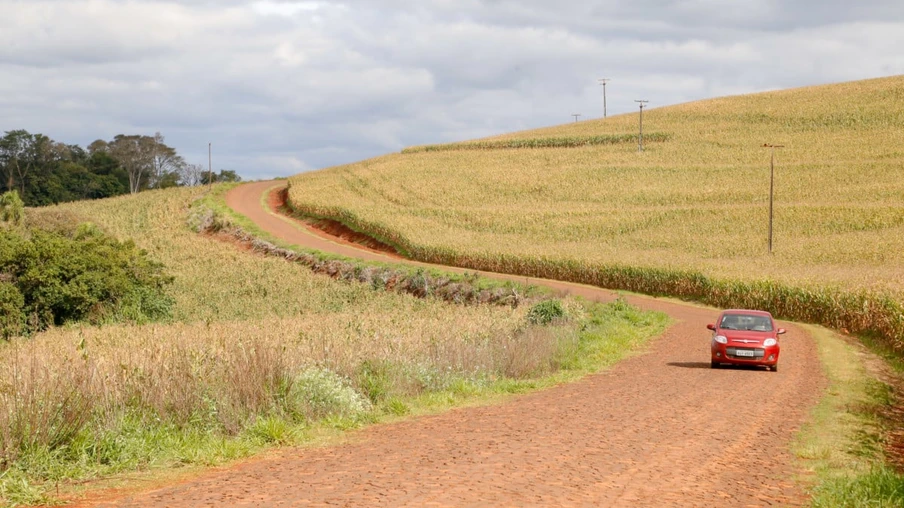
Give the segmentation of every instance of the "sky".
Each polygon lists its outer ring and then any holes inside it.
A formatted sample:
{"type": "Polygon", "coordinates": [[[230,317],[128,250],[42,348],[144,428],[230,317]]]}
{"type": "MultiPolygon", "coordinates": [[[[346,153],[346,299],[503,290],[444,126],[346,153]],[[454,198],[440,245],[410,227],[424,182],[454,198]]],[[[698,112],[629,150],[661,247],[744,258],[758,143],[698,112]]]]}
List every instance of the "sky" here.
{"type": "Polygon", "coordinates": [[[678,0],[407,0],[294,1],[290,0],[0,0],[0,131],[22,129],[81,146],[120,134],[160,134],[190,163],[207,165],[208,143],[212,144],[214,170],[234,169],[246,180],[276,177],[357,161],[419,144],[456,141],[557,124],[603,116],[601,77],[611,79],[606,88],[608,115],[634,112],[636,99],[647,99],[651,108],[719,96],[904,74],[904,3],[900,0],[678,0]]]}

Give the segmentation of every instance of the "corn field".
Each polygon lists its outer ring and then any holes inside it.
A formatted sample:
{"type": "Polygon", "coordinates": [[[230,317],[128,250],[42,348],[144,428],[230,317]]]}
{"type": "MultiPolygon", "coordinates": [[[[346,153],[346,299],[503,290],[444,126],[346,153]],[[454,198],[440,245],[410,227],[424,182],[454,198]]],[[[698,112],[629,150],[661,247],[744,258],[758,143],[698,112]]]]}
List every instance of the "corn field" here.
{"type": "Polygon", "coordinates": [[[367,232],[418,260],[561,279],[658,294],[671,294],[722,306],[750,306],[768,309],[784,317],[805,320],[855,332],[875,332],[900,352],[904,347],[904,77],[887,78],[710,100],[645,111],[644,127],[665,137],[639,153],[631,143],[573,144],[535,148],[524,140],[575,139],[627,139],[637,131],[636,113],[430,148],[420,147],[354,164],[299,175],[290,179],[290,202],[300,213],[339,220],[357,230],[367,232]],[[775,151],[774,254],[767,252],[771,152],[763,144],[785,145],[775,151]]]}
{"type": "MultiPolygon", "coordinates": [[[[567,137],[522,138],[490,140],[410,147],[403,150],[402,154],[410,154],[422,152],[477,150],[521,149],[526,148],[571,148],[589,146],[634,143],[638,143],[638,134],[621,134],[619,135],[579,136],[567,137]]],[[[668,140],[668,134],[654,133],[644,134],[644,142],[663,142],[668,140]]]]}

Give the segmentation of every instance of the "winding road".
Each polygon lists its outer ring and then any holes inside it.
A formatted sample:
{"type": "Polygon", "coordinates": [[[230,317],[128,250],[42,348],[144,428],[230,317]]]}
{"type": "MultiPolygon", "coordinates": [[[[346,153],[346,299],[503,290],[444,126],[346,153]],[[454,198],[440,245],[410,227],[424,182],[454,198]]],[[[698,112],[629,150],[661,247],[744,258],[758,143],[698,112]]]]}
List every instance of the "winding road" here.
{"type": "MultiPolygon", "coordinates": [[[[791,440],[826,386],[813,340],[799,327],[786,323],[789,332],[782,341],[782,369],[778,372],[741,369],[710,370],[708,353],[710,332],[704,327],[717,315],[717,311],[655,298],[629,297],[632,304],[666,312],[677,321],[641,355],[626,359],[607,371],[570,384],[511,399],[499,405],[457,409],[441,414],[368,427],[337,446],[284,450],[275,457],[244,463],[169,487],[110,502],[104,506],[532,506],[782,506],[807,504],[807,495],[796,480],[802,472],[790,450],[791,440]]],[[[267,195],[280,182],[260,182],[238,186],[227,195],[228,205],[273,235],[293,244],[370,260],[399,260],[316,232],[269,209],[267,195]]],[[[600,300],[615,298],[611,291],[579,285],[513,277],[600,300]]]]}

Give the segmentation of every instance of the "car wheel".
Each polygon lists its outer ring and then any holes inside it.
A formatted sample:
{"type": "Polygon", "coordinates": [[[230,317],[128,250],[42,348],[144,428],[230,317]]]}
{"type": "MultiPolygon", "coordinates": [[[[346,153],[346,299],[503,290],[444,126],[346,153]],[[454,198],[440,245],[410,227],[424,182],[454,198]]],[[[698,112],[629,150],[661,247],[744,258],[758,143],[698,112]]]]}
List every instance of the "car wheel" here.
{"type": "Polygon", "coordinates": [[[776,364],[771,366],[770,365],[770,370],[774,372],[777,372],[778,370],[778,365],[776,364]]]}
{"type": "Polygon", "coordinates": [[[720,364],[719,363],[715,361],[711,361],[711,367],[712,369],[716,369],[720,368],[720,364]]]}

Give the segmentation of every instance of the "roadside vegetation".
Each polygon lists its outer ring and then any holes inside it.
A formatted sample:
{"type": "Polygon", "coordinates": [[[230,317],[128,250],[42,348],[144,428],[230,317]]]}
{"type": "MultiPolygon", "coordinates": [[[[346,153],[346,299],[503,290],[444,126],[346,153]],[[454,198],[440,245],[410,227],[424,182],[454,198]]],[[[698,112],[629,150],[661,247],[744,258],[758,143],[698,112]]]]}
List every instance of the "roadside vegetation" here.
{"type": "Polygon", "coordinates": [[[16,191],[0,195],[0,206],[4,220],[0,221],[0,339],[30,334],[50,327],[82,322],[93,324],[122,322],[143,323],[165,320],[170,316],[172,301],[165,291],[172,279],[164,273],[163,266],[152,260],[131,241],[121,242],[107,235],[90,223],[79,223],[71,214],[37,211],[23,215],[16,191]]]}
{"type": "Polygon", "coordinates": [[[163,323],[90,325],[71,324],[0,343],[0,369],[8,375],[0,383],[0,504],[49,504],[59,497],[77,496],[83,483],[133,471],[216,464],[257,453],[268,446],[306,443],[324,433],[549,386],[601,368],[636,350],[663,330],[668,319],[660,314],[642,312],[622,302],[595,304],[522,290],[520,304],[453,304],[434,297],[421,298],[353,281],[337,281],[279,257],[261,255],[215,237],[196,234],[187,222],[203,191],[196,188],[176,188],[99,201],[73,203],[41,211],[46,217],[71,216],[91,219],[98,231],[117,239],[130,238],[173,278],[166,292],[173,301],[169,320],[163,323]]]}
{"type": "Polygon", "coordinates": [[[809,325],[808,330],[816,340],[821,360],[830,384],[823,398],[813,411],[810,421],[799,433],[793,449],[812,476],[801,479],[811,487],[812,506],[822,508],[856,508],[865,506],[887,508],[904,506],[904,473],[894,467],[902,464],[900,419],[904,402],[901,398],[904,385],[904,369],[890,369],[888,364],[863,351],[864,347],[848,343],[832,331],[809,325]]]}
{"type": "Polygon", "coordinates": [[[560,279],[652,294],[672,295],[718,306],[752,306],[772,311],[775,315],[859,333],[871,333],[900,354],[904,352],[904,156],[904,76],[702,101],[644,112],[644,127],[668,137],[666,142],[649,144],[642,153],[629,143],[561,147],[488,150],[483,146],[521,145],[519,140],[629,136],[636,132],[637,115],[624,115],[445,146],[454,151],[416,149],[290,178],[289,200],[295,211],[315,217],[334,219],[392,246],[413,259],[474,269],[560,279]],[[783,144],[776,150],[774,255],[767,252],[770,152],[763,143],[783,144]]]}

